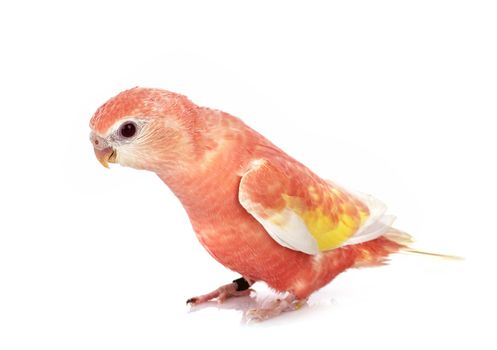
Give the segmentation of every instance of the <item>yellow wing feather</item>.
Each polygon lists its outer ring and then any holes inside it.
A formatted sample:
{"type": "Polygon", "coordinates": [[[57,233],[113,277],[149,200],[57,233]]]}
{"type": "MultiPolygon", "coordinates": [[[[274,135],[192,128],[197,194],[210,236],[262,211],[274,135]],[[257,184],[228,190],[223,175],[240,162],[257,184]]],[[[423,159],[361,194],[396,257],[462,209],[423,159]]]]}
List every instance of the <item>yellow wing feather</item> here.
{"type": "Polygon", "coordinates": [[[315,254],[339,247],[358,231],[370,215],[368,207],[358,199],[341,188],[322,180],[301,164],[289,166],[272,162],[258,160],[254,163],[247,173],[243,175],[240,185],[239,199],[242,206],[260,222],[271,236],[282,245],[311,254],[315,254]]]}

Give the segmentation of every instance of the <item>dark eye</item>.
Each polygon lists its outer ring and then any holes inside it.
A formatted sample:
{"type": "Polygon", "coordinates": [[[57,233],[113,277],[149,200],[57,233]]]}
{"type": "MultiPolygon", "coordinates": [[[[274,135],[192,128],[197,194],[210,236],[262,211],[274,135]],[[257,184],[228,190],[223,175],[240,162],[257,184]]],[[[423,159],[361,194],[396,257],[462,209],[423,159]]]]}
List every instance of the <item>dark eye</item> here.
{"type": "Polygon", "coordinates": [[[130,122],[125,122],[120,128],[120,132],[121,136],[126,137],[124,138],[129,138],[134,136],[136,132],[136,126],[134,123],[130,122]]]}

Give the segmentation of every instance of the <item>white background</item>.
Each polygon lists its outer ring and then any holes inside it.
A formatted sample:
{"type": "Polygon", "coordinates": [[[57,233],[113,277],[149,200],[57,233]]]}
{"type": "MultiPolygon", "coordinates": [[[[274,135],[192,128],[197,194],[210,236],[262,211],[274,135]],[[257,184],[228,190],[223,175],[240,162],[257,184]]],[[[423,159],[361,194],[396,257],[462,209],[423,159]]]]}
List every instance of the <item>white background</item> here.
{"type": "Polygon", "coordinates": [[[160,349],[187,346],[197,348],[363,348],[401,349],[458,348],[495,349],[496,282],[496,173],[497,15],[495,1],[428,1],[363,1],[275,3],[252,1],[237,5],[232,2],[123,2],[92,4],[43,1],[0,4],[0,116],[1,124],[0,241],[0,349],[160,349]],[[117,167],[107,170],[98,165],[88,139],[88,121],[97,107],[119,91],[138,85],[164,88],[185,94],[198,104],[222,109],[239,117],[322,176],[381,198],[398,217],[396,225],[416,236],[419,248],[465,256],[463,263],[400,255],[387,267],[349,271],[313,296],[308,307],[256,326],[243,323],[241,309],[272,297],[263,285],[256,285],[260,299],[230,302],[219,310],[215,305],[190,313],[184,304],[186,298],[210,290],[238,276],[212,260],[196,240],[180,204],[154,174],[117,167]]]}

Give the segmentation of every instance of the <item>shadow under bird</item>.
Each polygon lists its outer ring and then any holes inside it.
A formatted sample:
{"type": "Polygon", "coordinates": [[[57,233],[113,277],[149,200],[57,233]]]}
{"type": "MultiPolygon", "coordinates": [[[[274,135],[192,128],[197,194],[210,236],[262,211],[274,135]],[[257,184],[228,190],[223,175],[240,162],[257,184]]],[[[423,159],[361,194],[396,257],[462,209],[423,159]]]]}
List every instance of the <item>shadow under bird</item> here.
{"type": "Polygon", "coordinates": [[[137,87],[123,92],[112,98],[98,109],[90,121],[91,133],[90,137],[97,159],[107,168],[109,163],[155,172],[174,193],[185,208],[198,239],[212,257],[228,268],[239,273],[241,277],[207,294],[190,298],[187,302],[194,306],[217,298],[220,302],[231,297],[248,295],[254,282],[263,281],[276,291],[287,293],[268,307],[250,310],[248,316],[253,319],[262,320],[299,308],[311,294],[327,284],[343,271],[356,267],[382,265],[390,254],[403,250],[422,253],[409,248],[410,236],[392,227],[394,217],[386,214],[386,206],[372,196],[349,191],[332,182],[320,177],[237,118],[225,112],[196,105],[184,96],[164,90],[137,87]]]}

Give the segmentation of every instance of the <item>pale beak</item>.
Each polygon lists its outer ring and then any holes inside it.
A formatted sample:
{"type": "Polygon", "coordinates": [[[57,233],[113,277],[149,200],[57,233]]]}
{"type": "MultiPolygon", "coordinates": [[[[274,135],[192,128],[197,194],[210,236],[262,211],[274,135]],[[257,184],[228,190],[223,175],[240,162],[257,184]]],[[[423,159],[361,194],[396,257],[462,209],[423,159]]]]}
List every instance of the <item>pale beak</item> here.
{"type": "Polygon", "coordinates": [[[115,163],[116,159],[116,153],[114,149],[110,147],[105,147],[107,148],[100,149],[94,148],[95,155],[98,160],[104,167],[109,168],[108,162],[109,163],[115,163]]]}

